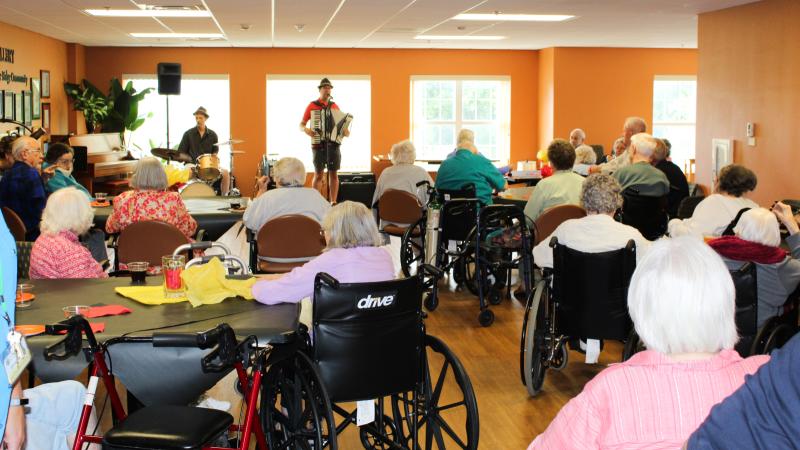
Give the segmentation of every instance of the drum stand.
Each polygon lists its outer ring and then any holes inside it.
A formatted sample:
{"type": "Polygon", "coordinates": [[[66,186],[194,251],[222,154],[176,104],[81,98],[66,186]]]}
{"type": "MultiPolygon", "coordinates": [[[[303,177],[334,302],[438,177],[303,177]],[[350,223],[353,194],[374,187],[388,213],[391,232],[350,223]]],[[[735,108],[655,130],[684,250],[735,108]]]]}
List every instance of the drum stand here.
{"type": "Polygon", "coordinates": [[[240,191],[236,186],[236,180],[234,174],[234,160],[233,143],[229,147],[230,162],[229,181],[230,183],[228,195],[230,197],[240,197],[241,195],[240,191]]]}

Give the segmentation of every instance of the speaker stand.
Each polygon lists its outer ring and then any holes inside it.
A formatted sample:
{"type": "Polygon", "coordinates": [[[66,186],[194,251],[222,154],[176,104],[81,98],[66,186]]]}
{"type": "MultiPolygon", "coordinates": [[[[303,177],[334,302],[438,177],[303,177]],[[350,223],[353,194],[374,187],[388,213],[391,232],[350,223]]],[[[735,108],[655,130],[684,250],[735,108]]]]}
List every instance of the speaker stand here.
{"type": "Polygon", "coordinates": [[[166,143],[166,147],[171,150],[170,143],[169,120],[169,95],[166,95],[166,136],[167,140],[166,143]]]}

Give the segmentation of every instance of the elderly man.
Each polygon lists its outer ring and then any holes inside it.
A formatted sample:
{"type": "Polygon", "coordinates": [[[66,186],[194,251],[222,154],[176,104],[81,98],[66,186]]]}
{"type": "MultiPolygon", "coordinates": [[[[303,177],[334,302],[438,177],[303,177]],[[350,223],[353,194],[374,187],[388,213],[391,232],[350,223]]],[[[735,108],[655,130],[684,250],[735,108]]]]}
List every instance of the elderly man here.
{"type": "Polygon", "coordinates": [[[653,155],[658,145],[658,140],[645,133],[639,133],[632,137],[630,146],[628,151],[630,160],[629,164],[614,172],[613,176],[619,181],[623,191],[630,189],[634,190],[643,196],[654,197],[660,197],[665,195],[669,192],[670,186],[669,181],[664,173],[651,165],[653,155]]]}
{"type": "Polygon", "coordinates": [[[579,219],[571,219],[560,224],[552,234],[541,241],[533,250],[534,263],[541,268],[553,268],[553,251],[549,244],[552,237],[557,237],[560,243],[578,251],[593,253],[616,250],[624,247],[631,238],[635,241],[637,250],[637,261],[641,258],[650,244],[636,228],[614,221],[613,214],[622,206],[621,188],[619,184],[612,176],[597,174],[586,177],[581,190],[580,205],[587,211],[587,216],[579,219]]]}
{"type": "Polygon", "coordinates": [[[654,166],[665,174],[670,184],[670,190],[668,196],[668,213],[671,218],[676,218],[679,205],[684,198],[689,196],[689,188],[687,179],[684,173],[676,164],[669,160],[671,145],[667,139],[658,139],[659,144],[654,153],[652,162],[654,166]]]}
{"type": "Polygon", "coordinates": [[[585,140],[586,136],[585,132],[580,128],[576,128],[571,131],[569,136],[569,140],[573,147],[577,149],[579,146],[583,145],[585,140]]]}
{"type": "Polygon", "coordinates": [[[503,176],[491,162],[479,153],[474,143],[474,132],[468,129],[462,129],[458,134],[456,155],[442,162],[438,172],[435,185],[438,189],[451,190],[460,190],[473,184],[476,191],[476,197],[485,205],[492,204],[492,197],[493,189],[504,190],[506,186],[506,182],[503,176]]]}
{"type": "Polygon", "coordinates": [[[546,209],[565,204],[579,204],[581,190],[584,180],[582,176],[572,171],[576,157],[576,153],[571,144],[561,139],[554,139],[547,148],[548,160],[555,171],[551,176],[539,181],[524,209],[525,214],[535,221],[546,209]]]}
{"type": "MultiPolygon", "coordinates": [[[[0,181],[0,206],[10,208],[21,218],[26,228],[26,241],[33,241],[39,236],[39,225],[46,201],[46,197],[43,178],[40,172],[43,157],[39,141],[26,136],[16,139],[11,146],[11,152],[15,162],[0,181]]],[[[51,174],[55,167],[43,175],[51,174]]]]}
{"type": "MultiPolygon", "coordinates": [[[[197,162],[198,158],[206,154],[217,154],[219,150],[217,134],[206,125],[209,115],[205,107],[200,106],[193,114],[196,122],[196,126],[191,128],[184,133],[178,148],[180,152],[190,155],[193,162],[197,162]]],[[[226,169],[220,168],[221,177],[220,188],[222,195],[227,195],[230,190],[230,172],[226,169]]]]}
{"type": "Polygon", "coordinates": [[[624,123],[623,132],[624,144],[626,149],[622,154],[618,154],[616,158],[606,163],[593,167],[589,173],[603,172],[601,173],[612,173],[629,164],[630,164],[630,149],[631,139],[633,135],[647,132],[647,126],[646,121],[640,117],[628,117],[624,123]]]}

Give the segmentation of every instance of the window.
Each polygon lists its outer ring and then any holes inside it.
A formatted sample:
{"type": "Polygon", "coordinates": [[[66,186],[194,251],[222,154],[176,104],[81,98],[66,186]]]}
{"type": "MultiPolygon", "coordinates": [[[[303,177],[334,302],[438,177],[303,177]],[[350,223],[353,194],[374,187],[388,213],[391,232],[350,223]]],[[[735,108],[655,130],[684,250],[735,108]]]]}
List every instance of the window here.
{"type": "Polygon", "coordinates": [[[697,86],[696,77],[692,76],[657,76],[654,81],[653,116],[653,136],[661,138],[667,138],[671,144],[671,160],[682,169],[686,167],[689,160],[695,158],[696,102],[696,90],[697,86]]]}
{"type": "MultiPolygon", "coordinates": [[[[301,75],[297,76],[285,75],[270,75],[267,79],[267,150],[271,157],[296,157],[303,162],[308,172],[313,172],[313,159],[310,138],[299,130],[299,126],[306,107],[310,102],[319,98],[318,85],[320,80],[327,75],[301,75]]],[[[341,146],[341,171],[369,171],[371,167],[371,84],[369,76],[340,76],[328,76],[334,86],[332,95],[335,102],[343,112],[351,114],[353,118],[350,129],[352,134],[343,140],[341,146]]]]}
{"type": "Polygon", "coordinates": [[[442,159],[455,148],[457,132],[463,128],[469,128],[475,132],[476,145],[481,153],[493,160],[508,161],[510,154],[510,78],[468,78],[412,77],[412,139],[416,146],[418,159],[442,159]]]}
{"type": "MultiPolygon", "coordinates": [[[[156,74],[145,75],[123,75],[123,84],[132,81],[135,89],[139,92],[149,87],[154,88],[139,104],[139,115],[153,114],[141,127],[131,134],[129,140],[134,152],[140,155],[149,155],[149,149],[156,147],[177,148],[185,131],[196,126],[193,112],[200,106],[205,107],[210,115],[206,125],[216,133],[220,142],[230,140],[230,93],[228,75],[183,75],[181,81],[181,95],[169,96],[169,143],[167,143],[167,96],[157,94],[158,83],[156,74]]],[[[222,167],[230,168],[230,154],[224,150],[230,147],[222,147],[219,156],[222,167]]]]}

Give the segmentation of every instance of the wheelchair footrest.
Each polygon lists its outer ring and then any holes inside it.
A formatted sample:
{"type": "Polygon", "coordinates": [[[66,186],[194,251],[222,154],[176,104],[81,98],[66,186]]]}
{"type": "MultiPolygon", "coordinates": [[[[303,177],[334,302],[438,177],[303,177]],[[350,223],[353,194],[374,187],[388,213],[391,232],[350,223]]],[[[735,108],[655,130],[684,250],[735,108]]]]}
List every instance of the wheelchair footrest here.
{"type": "Polygon", "coordinates": [[[228,430],[234,418],[226,412],[211,409],[180,406],[163,405],[142,408],[130,415],[120,424],[111,429],[104,435],[103,450],[134,450],[151,449],[174,450],[198,450],[228,430]]]}

